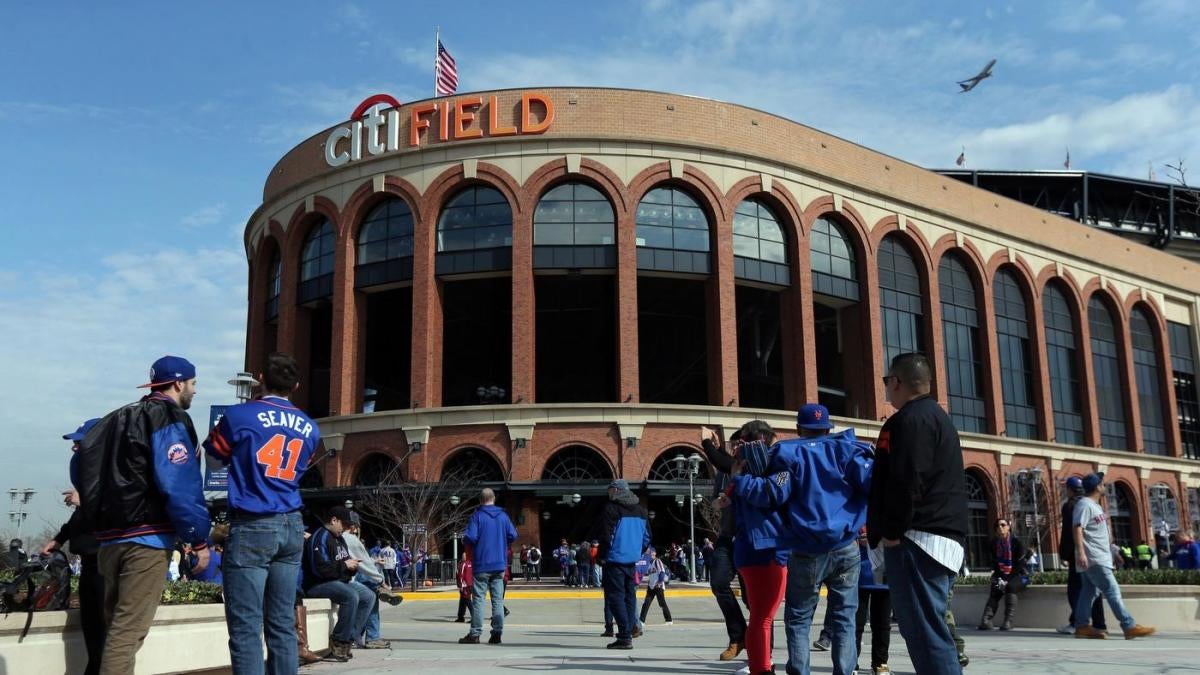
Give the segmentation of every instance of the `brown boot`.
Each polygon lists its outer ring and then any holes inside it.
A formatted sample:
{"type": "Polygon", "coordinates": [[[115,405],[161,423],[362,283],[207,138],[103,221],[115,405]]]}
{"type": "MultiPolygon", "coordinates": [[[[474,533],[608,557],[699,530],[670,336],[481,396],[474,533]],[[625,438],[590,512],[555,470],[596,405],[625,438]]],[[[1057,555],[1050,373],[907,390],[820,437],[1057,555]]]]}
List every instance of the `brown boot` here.
{"type": "Polygon", "coordinates": [[[719,659],[722,661],[730,661],[736,659],[739,654],[745,649],[742,643],[735,642],[731,642],[726,649],[720,654],[719,659]]]}
{"type": "Polygon", "coordinates": [[[1103,631],[1101,631],[1089,625],[1089,626],[1076,627],[1075,636],[1078,639],[1107,639],[1107,634],[1103,631]]]}
{"type": "Polygon", "coordinates": [[[1147,627],[1139,625],[1135,625],[1129,629],[1124,631],[1124,635],[1127,640],[1148,636],[1154,633],[1156,629],[1152,627],[1147,627]]]}
{"type": "Polygon", "coordinates": [[[296,635],[297,635],[299,659],[302,664],[311,664],[322,660],[322,657],[311,651],[308,646],[306,608],[302,605],[297,605],[295,609],[296,635]]]}

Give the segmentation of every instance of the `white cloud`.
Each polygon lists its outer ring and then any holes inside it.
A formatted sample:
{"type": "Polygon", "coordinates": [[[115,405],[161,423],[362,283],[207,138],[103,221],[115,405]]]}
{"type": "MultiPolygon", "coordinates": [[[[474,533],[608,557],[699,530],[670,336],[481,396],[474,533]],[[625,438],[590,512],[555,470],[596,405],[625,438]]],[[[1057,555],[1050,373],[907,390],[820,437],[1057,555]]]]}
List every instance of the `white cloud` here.
{"type": "Polygon", "coordinates": [[[211,226],[220,222],[224,216],[226,210],[226,206],[224,202],[199,208],[183,217],[180,222],[185,228],[201,228],[211,226]]]}
{"type": "Polygon", "coordinates": [[[1050,27],[1056,30],[1079,33],[1087,33],[1119,30],[1125,26],[1126,20],[1120,15],[1104,10],[1093,0],[1080,3],[1069,3],[1061,8],[1060,12],[1051,19],[1050,27]]]}

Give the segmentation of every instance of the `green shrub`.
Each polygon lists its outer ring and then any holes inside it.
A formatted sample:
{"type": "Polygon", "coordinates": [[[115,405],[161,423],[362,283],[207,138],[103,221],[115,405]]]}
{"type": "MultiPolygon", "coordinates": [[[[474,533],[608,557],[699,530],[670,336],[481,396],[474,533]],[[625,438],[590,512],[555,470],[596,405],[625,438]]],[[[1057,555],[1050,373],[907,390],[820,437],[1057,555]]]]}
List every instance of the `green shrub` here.
{"type": "Polygon", "coordinates": [[[222,587],[217,584],[203,582],[179,580],[181,581],[167,581],[161,599],[161,604],[170,605],[181,605],[215,603],[222,603],[222,587]]]}
{"type": "MultiPolygon", "coordinates": [[[[1183,570],[1171,569],[1159,570],[1152,569],[1148,570],[1116,570],[1114,574],[1119,584],[1126,585],[1200,585],[1200,570],[1183,570]]],[[[1030,585],[1063,585],[1067,583],[1068,572],[1063,569],[1043,572],[1035,572],[1030,577],[1030,585]]],[[[990,574],[979,574],[960,578],[955,585],[966,586],[987,586],[990,582],[990,574]]]]}

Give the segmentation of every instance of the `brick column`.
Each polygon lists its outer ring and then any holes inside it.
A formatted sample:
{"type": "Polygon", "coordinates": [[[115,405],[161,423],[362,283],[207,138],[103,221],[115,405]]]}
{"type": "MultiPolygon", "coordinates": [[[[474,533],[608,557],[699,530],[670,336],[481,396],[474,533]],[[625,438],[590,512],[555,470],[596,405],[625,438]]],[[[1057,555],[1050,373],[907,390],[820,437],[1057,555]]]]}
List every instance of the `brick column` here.
{"type": "Polygon", "coordinates": [[[263,267],[263,263],[251,261],[248,272],[247,307],[246,348],[244,367],[246,371],[257,374],[262,368],[265,336],[265,309],[264,286],[258,281],[263,267]]]}
{"type": "Polygon", "coordinates": [[[1038,439],[1048,441],[1056,438],[1056,433],[1053,414],[1053,402],[1046,342],[1046,328],[1044,311],[1041,301],[1042,296],[1038,293],[1034,302],[1028,302],[1030,325],[1030,341],[1034,399],[1039,423],[1038,439]]]}
{"type": "Polygon", "coordinates": [[[980,390],[984,400],[987,421],[986,428],[989,433],[997,434],[1006,429],[1006,421],[1004,413],[1000,362],[993,290],[991,281],[984,272],[978,295],[982,301],[979,305],[982,314],[980,323],[980,345],[983,368],[983,380],[980,384],[980,390]]]}
{"type": "Polygon", "coordinates": [[[866,402],[872,403],[866,412],[866,416],[877,421],[891,415],[894,410],[886,400],[885,391],[881,380],[887,373],[890,364],[886,363],[883,340],[882,312],[877,257],[873,251],[870,257],[865,256],[861,264],[859,317],[862,319],[859,327],[865,356],[866,386],[864,393],[873,392],[873,395],[865,395],[866,402]]]}
{"type": "Polygon", "coordinates": [[[335,252],[332,300],[330,402],[330,415],[335,416],[355,413],[360,410],[363,374],[361,370],[362,323],[365,313],[365,307],[360,307],[359,296],[354,287],[354,268],[355,262],[354,237],[338,237],[335,252]]]}
{"type": "Polygon", "coordinates": [[[532,254],[533,236],[531,211],[527,208],[517,212],[514,208],[512,245],[511,372],[512,382],[509,401],[515,402],[520,398],[524,404],[535,402],[536,366],[536,323],[534,278],[532,254]]]}
{"type": "Polygon", "coordinates": [[[1127,443],[1130,449],[1141,454],[1145,451],[1143,434],[1141,428],[1139,397],[1136,381],[1136,370],[1133,356],[1132,339],[1128,317],[1124,312],[1114,311],[1109,308],[1115,322],[1118,339],[1118,347],[1120,356],[1121,388],[1124,393],[1123,400],[1127,429],[1127,443]]]}
{"type": "Polygon", "coordinates": [[[428,207],[421,209],[421,222],[415,223],[414,242],[413,295],[412,308],[411,405],[415,407],[428,408],[440,406],[442,390],[442,340],[443,320],[441,283],[436,279],[434,266],[436,241],[436,210],[428,207]]]}
{"type": "Polygon", "coordinates": [[[617,360],[618,402],[636,403],[640,402],[639,370],[638,287],[635,213],[637,205],[631,205],[627,210],[616,213],[617,241],[617,278],[616,282],[617,300],[617,360]]]}
{"type": "Polygon", "coordinates": [[[1079,312],[1076,325],[1076,333],[1080,343],[1077,352],[1082,362],[1080,370],[1081,378],[1079,394],[1081,398],[1081,412],[1083,416],[1085,445],[1092,447],[1100,447],[1101,441],[1097,396],[1093,387],[1095,375],[1091,345],[1090,326],[1087,317],[1087,306],[1085,301],[1079,300],[1079,312]]]}
{"type": "Polygon", "coordinates": [[[716,240],[712,256],[712,275],[706,284],[707,309],[706,314],[708,342],[707,346],[709,390],[709,403],[716,406],[741,405],[738,395],[738,362],[736,324],[733,319],[736,315],[736,292],[734,274],[732,238],[732,221],[718,217],[713,229],[716,240]]]}

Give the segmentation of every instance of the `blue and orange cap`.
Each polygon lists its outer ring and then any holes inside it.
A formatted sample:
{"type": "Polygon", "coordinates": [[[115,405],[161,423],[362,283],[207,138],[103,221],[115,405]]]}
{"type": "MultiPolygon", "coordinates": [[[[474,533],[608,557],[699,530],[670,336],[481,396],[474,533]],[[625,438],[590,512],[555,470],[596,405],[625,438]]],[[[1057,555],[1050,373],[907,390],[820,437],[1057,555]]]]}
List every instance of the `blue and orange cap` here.
{"type": "Polygon", "coordinates": [[[180,381],[187,381],[195,378],[196,374],[195,366],[183,357],[167,355],[155,361],[150,370],[150,382],[138,386],[138,388],[149,388],[180,381]]]}
{"type": "Polygon", "coordinates": [[[809,403],[801,407],[798,412],[797,419],[797,426],[802,429],[815,430],[827,430],[832,429],[834,425],[829,419],[829,412],[826,407],[818,403],[809,403]]]}

